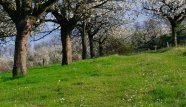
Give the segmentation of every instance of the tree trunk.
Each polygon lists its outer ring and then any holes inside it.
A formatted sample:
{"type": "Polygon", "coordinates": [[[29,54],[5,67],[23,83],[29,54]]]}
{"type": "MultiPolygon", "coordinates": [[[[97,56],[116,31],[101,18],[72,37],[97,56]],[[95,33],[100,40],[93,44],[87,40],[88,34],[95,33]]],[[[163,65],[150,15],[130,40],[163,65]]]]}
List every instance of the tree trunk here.
{"type": "Polygon", "coordinates": [[[89,37],[88,35],[89,39],[90,51],[90,56],[92,59],[95,55],[94,51],[94,47],[93,44],[94,46],[93,41],[93,36],[89,35],[89,37]]]}
{"type": "Polygon", "coordinates": [[[31,24],[20,24],[16,27],[17,31],[17,34],[15,42],[15,47],[14,58],[13,73],[13,77],[22,76],[26,75],[27,73],[27,49],[28,39],[31,32],[30,27],[31,29],[31,24]]]}
{"type": "Polygon", "coordinates": [[[82,41],[82,59],[86,59],[87,57],[87,49],[86,38],[87,40],[86,35],[86,22],[84,22],[83,25],[83,31],[81,35],[82,41]]]}
{"type": "Polygon", "coordinates": [[[62,49],[62,65],[67,65],[71,63],[72,63],[72,55],[71,44],[71,40],[70,35],[71,31],[67,30],[61,30],[61,35],[62,49]]]}
{"type": "Polygon", "coordinates": [[[177,37],[176,26],[174,25],[172,25],[172,40],[173,46],[177,47],[178,46],[177,37]]]}
{"type": "Polygon", "coordinates": [[[105,55],[103,53],[103,48],[102,43],[99,43],[99,55],[101,56],[105,55]]]}

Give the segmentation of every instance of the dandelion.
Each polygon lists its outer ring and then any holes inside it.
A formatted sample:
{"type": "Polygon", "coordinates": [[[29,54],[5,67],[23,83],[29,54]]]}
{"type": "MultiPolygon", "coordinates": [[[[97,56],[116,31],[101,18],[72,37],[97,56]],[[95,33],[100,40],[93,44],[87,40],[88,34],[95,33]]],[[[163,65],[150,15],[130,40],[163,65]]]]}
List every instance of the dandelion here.
{"type": "Polygon", "coordinates": [[[59,85],[61,81],[62,80],[58,80],[57,86],[58,85],[59,85]]]}

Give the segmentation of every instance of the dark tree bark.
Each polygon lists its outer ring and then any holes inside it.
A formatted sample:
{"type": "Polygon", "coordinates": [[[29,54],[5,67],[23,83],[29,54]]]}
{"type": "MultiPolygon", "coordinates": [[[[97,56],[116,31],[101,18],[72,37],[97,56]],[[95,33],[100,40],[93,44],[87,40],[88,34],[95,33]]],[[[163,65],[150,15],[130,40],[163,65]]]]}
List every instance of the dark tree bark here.
{"type": "Polygon", "coordinates": [[[102,56],[104,55],[103,50],[103,46],[102,42],[99,42],[99,55],[102,56]]]}
{"type": "Polygon", "coordinates": [[[71,42],[71,38],[70,37],[71,31],[67,29],[63,30],[62,28],[61,32],[61,36],[62,48],[62,65],[67,65],[71,63],[72,63],[72,57],[71,42]]]}
{"type": "Polygon", "coordinates": [[[176,26],[173,24],[171,24],[172,37],[172,40],[173,46],[177,47],[178,45],[177,37],[176,26]]]}
{"type": "Polygon", "coordinates": [[[82,43],[82,59],[86,59],[87,57],[87,46],[86,41],[87,43],[86,32],[86,22],[83,22],[83,30],[81,35],[82,43]]]}
{"type": "Polygon", "coordinates": [[[90,56],[92,59],[95,55],[94,48],[93,40],[93,36],[89,34],[88,35],[89,40],[90,52],[90,56]]]}
{"type": "MultiPolygon", "coordinates": [[[[100,56],[104,56],[104,51],[103,53],[104,48],[104,44],[108,37],[108,35],[103,36],[103,35],[97,40],[95,41],[97,41],[99,46],[98,45],[99,50],[99,54],[100,56]]],[[[103,32],[106,34],[107,34],[107,31],[103,32]]]]}

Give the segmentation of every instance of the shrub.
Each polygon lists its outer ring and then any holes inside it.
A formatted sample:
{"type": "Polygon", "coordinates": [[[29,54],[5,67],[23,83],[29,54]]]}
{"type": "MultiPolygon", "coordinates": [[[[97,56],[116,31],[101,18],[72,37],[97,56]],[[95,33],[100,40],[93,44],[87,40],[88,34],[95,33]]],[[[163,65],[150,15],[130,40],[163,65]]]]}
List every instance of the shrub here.
{"type": "Polygon", "coordinates": [[[125,41],[119,38],[109,37],[111,38],[108,38],[104,45],[104,52],[106,55],[115,54],[123,54],[121,55],[131,53],[133,50],[132,46],[131,46],[128,44],[124,42],[125,41]]]}

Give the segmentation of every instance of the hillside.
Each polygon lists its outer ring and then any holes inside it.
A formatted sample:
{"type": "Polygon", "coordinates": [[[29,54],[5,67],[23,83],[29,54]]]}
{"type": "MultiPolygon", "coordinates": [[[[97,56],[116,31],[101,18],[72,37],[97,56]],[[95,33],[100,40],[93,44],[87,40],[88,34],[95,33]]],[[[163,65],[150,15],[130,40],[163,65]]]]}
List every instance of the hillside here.
{"type": "Polygon", "coordinates": [[[1,107],[6,107],[10,106],[21,107],[23,106],[28,107],[47,107],[60,106],[67,107],[76,106],[74,107],[82,106],[105,107],[128,107],[133,106],[140,107],[144,106],[157,107],[186,107],[186,47],[178,48],[177,49],[163,50],[156,52],[147,52],[134,55],[126,56],[121,56],[115,55],[96,59],[92,59],[84,61],[76,62],[71,65],[67,66],[54,65],[42,68],[40,67],[29,69],[29,74],[23,78],[11,79],[11,73],[6,73],[0,74],[0,103],[1,107]]]}

